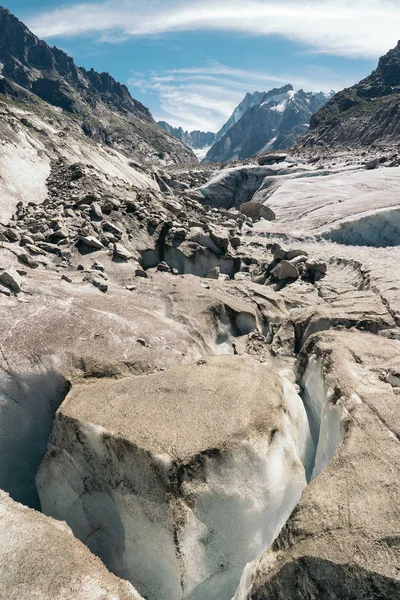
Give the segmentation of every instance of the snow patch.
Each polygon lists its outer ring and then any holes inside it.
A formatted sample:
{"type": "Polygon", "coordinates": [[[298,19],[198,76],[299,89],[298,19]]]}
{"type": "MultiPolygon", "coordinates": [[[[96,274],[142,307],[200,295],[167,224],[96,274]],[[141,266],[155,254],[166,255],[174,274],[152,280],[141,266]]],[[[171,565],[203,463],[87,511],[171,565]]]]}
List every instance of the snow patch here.
{"type": "Polygon", "coordinates": [[[207,147],[199,148],[192,148],[193,153],[195,154],[199,161],[203,160],[206,156],[208,152],[211,148],[213,146],[205,146],[207,147]]]}

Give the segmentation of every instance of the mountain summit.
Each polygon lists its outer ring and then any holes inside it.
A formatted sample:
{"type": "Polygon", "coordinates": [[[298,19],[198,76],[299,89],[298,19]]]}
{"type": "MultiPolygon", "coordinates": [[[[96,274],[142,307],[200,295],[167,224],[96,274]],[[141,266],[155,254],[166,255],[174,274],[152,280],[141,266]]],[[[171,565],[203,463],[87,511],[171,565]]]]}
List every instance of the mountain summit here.
{"type": "Polygon", "coordinates": [[[75,65],[74,60],[64,52],[55,47],[50,48],[45,42],[37,38],[26,26],[7,10],[0,6],[0,93],[27,103],[34,103],[38,98],[73,115],[80,124],[84,133],[93,139],[119,148],[134,158],[147,162],[162,156],[174,162],[194,161],[195,157],[190,151],[157,126],[148,109],[132,97],[127,87],[119,83],[109,73],[98,73],[92,69],[88,71],[75,65]]]}
{"type": "Polygon", "coordinates": [[[216,134],[212,132],[207,132],[196,130],[190,132],[185,130],[181,127],[174,127],[164,121],[158,121],[158,125],[168,132],[194,151],[194,152],[199,159],[204,158],[207,152],[216,140],[216,134]]]}
{"type": "Polygon", "coordinates": [[[298,147],[313,146],[366,146],[371,144],[397,142],[400,134],[400,41],[396,47],[380,58],[377,68],[367,77],[357,84],[338,93],[317,113],[312,117],[309,133],[299,140],[298,147]]]}
{"type": "Polygon", "coordinates": [[[298,91],[294,91],[293,86],[289,84],[280,88],[267,92],[248,94],[235,110],[230,118],[217,135],[217,141],[207,154],[204,162],[226,162],[231,160],[244,159],[264,151],[282,149],[289,147],[301,135],[308,129],[311,116],[329,100],[332,94],[298,91]]]}

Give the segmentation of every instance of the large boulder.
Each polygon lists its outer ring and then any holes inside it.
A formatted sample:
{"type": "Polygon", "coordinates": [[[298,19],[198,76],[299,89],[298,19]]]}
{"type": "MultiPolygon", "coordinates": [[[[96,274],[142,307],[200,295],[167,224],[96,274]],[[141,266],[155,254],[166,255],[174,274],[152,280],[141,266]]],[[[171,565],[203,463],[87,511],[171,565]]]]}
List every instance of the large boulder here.
{"type": "Polygon", "coordinates": [[[71,530],[65,523],[54,520],[13,501],[6,493],[0,490],[0,597],[6,600],[64,600],[68,599],[81,600],[142,600],[129,582],[121,580],[107,570],[102,562],[96,557],[78,540],[74,537],[71,530]]]}
{"type": "Polygon", "coordinates": [[[48,452],[39,470],[37,481],[43,512],[67,521],[75,533],[114,573],[130,580],[148,600],[179,600],[183,598],[207,600],[230,600],[238,584],[243,567],[272,543],[299,499],[306,484],[306,471],[310,472],[313,447],[304,406],[292,385],[255,360],[226,354],[155,374],[74,386],[57,414],[48,452]]]}
{"type": "Polygon", "coordinates": [[[259,203],[251,202],[246,202],[241,205],[239,210],[243,214],[248,217],[252,218],[254,220],[259,220],[261,217],[269,221],[273,221],[275,218],[275,213],[270,208],[259,203]]]}
{"type": "Polygon", "coordinates": [[[258,164],[262,166],[274,164],[285,161],[287,157],[287,154],[283,153],[272,153],[268,154],[260,155],[257,160],[258,160],[258,164]]]}

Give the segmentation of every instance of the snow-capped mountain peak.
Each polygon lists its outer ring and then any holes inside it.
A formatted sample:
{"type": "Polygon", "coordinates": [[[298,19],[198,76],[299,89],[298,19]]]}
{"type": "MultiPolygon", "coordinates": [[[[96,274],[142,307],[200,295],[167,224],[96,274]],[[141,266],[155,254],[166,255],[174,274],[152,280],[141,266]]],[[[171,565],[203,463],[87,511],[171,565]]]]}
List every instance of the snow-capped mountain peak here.
{"type": "Polygon", "coordinates": [[[321,92],[306,92],[302,90],[295,91],[289,83],[284,87],[266,92],[256,92],[252,94],[247,94],[217,135],[216,141],[207,154],[204,162],[226,162],[232,160],[248,158],[263,151],[288,148],[297,138],[308,130],[311,116],[325,104],[332,96],[333,92],[328,94],[321,92]]]}

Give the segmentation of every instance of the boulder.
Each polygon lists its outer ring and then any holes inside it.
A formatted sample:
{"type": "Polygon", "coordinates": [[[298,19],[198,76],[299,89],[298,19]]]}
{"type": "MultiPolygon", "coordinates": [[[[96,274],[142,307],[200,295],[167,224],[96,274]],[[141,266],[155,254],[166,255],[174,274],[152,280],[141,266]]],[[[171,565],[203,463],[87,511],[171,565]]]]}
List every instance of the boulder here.
{"type": "Polygon", "coordinates": [[[103,249],[104,247],[100,240],[93,236],[78,236],[78,241],[79,241],[86,245],[87,247],[98,250],[103,249]]]}
{"type": "Polygon", "coordinates": [[[115,257],[119,259],[127,261],[132,258],[132,255],[122,244],[118,243],[114,243],[113,252],[114,257],[115,257]]]}
{"type": "Polygon", "coordinates": [[[16,253],[16,254],[19,260],[28,266],[33,269],[38,268],[39,264],[29,253],[21,251],[23,252],[21,252],[16,253]]]}
{"type": "Polygon", "coordinates": [[[173,215],[177,216],[182,212],[183,208],[182,204],[178,202],[171,200],[166,200],[165,202],[164,200],[164,205],[173,215]]]}
{"type": "Polygon", "coordinates": [[[236,249],[240,246],[242,242],[241,243],[241,238],[238,236],[232,236],[234,237],[230,238],[230,242],[233,248],[236,249]]]}
{"type": "Polygon", "coordinates": [[[275,213],[270,208],[259,203],[251,202],[246,202],[240,206],[240,212],[246,216],[251,218],[254,220],[258,220],[261,218],[271,221],[275,219],[275,213]]]}
{"type": "Polygon", "coordinates": [[[365,169],[368,170],[373,170],[378,168],[380,163],[380,159],[378,158],[374,158],[366,163],[365,165],[365,169]]]}
{"type": "Polygon", "coordinates": [[[291,249],[293,250],[289,250],[286,252],[286,256],[287,260],[291,260],[293,259],[301,256],[308,257],[308,252],[304,251],[306,250],[298,249],[291,249]]]}
{"type": "Polygon", "coordinates": [[[229,243],[229,233],[223,229],[219,228],[212,228],[210,231],[210,235],[211,239],[224,253],[227,251],[229,243]]]}
{"type": "Polygon", "coordinates": [[[168,264],[166,262],[162,261],[157,265],[157,270],[161,272],[170,272],[170,268],[168,264]]]}
{"type": "Polygon", "coordinates": [[[322,274],[326,274],[327,272],[327,264],[321,260],[309,259],[305,262],[306,266],[310,271],[314,271],[322,274]]]}
{"type": "Polygon", "coordinates": [[[285,161],[287,157],[287,154],[283,153],[269,153],[271,154],[262,155],[258,157],[258,164],[261,166],[269,165],[285,161]]]}
{"type": "Polygon", "coordinates": [[[104,221],[102,225],[104,231],[108,232],[112,234],[118,238],[121,238],[123,234],[123,230],[119,227],[117,226],[113,223],[109,221],[104,221]]]}
{"type": "Polygon", "coordinates": [[[21,237],[20,233],[15,229],[10,227],[3,229],[4,234],[10,242],[16,242],[20,241],[21,237]]]}
{"type": "Polygon", "coordinates": [[[217,266],[208,272],[207,277],[207,278],[212,279],[216,279],[217,281],[220,277],[221,272],[219,267],[217,266]]]}
{"type": "Polygon", "coordinates": [[[267,244],[267,249],[269,249],[273,256],[275,260],[287,260],[288,256],[287,255],[287,251],[285,251],[278,243],[275,243],[271,244],[267,244]]]}
{"type": "Polygon", "coordinates": [[[0,282],[18,294],[21,290],[22,286],[22,279],[18,272],[13,268],[11,267],[1,272],[0,273],[0,282]]]}
{"type": "Polygon", "coordinates": [[[291,384],[254,359],[229,355],[204,359],[154,374],[74,386],[57,413],[48,451],[38,473],[37,484],[44,513],[67,521],[76,535],[117,574],[123,574],[149,600],[176,600],[180,598],[212,598],[231,600],[244,565],[270,545],[299,499],[306,484],[306,472],[313,447],[303,403],[291,384]]]}
{"type": "Polygon", "coordinates": [[[299,273],[295,265],[290,262],[286,260],[282,260],[273,270],[271,274],[279,280],[284,280],[289,278],[298,279],[299,273]]]}

